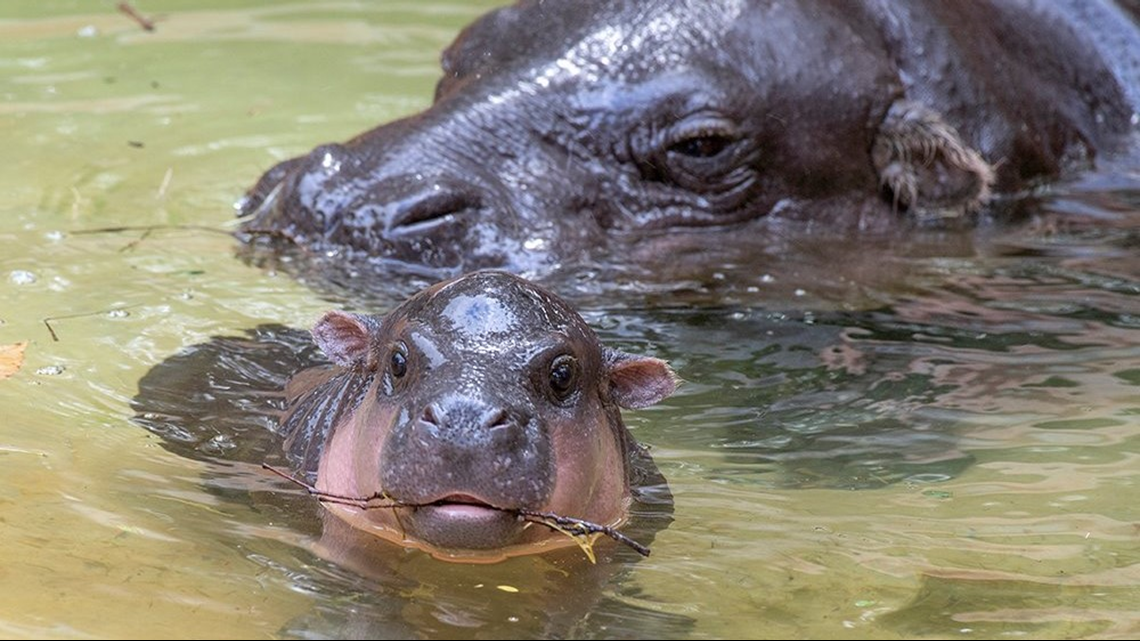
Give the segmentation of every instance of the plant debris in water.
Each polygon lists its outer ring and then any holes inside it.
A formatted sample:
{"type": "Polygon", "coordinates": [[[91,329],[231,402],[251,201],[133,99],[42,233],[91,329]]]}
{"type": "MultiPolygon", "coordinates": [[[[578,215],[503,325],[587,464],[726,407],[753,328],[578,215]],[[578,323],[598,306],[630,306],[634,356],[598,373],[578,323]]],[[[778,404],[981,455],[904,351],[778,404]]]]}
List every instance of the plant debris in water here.
{"type": "MultiPolygon", "coordinates": [[[[592,546],[603,535],[628,546],[643,556],[649,557],[650,549],[616,530],[612,527],[598,524],[577,518],[564,516],[549,512],[541,512],[518,508],[502,508],[488,505],[490,508],[514,514],[528,521],[544,525],[569,537],[581,548],[592,564],[597,562],[592,546]]],[[[306,482],[288,473],[263,463],[263,468],[299,486],[317,498],[320,502],[358,507],[362,509],[392,509],[400,507],[420,507],[420,504],[402,502],[382,492],[366,497],[355,497],[339,495],[325,492],[306,482]]]]}
{"type": "Polygon", "coordinates": [[[0,345],[0,380],[8,378],[15,374],[21,367],[24,361],[24,353],[28,342],[19,342],[14,344],[4,345],[0,345]]]}

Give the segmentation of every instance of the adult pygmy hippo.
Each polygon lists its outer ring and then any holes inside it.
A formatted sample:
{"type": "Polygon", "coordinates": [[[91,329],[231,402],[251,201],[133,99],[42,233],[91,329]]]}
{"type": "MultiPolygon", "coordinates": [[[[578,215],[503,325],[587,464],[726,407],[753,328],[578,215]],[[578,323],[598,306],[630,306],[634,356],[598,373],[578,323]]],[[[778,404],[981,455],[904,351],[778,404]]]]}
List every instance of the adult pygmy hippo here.
{"type": "Polygon", "coordinates": [[[1018,192],[1071,166],[1087,166],[1098,152],[1115,147],[1133,127],[1140,84],[1140,38],[1133,12],[1099,0],[945,2],[941,0],[700,0],[544,0],[493,11],[468,27],[442,55],[443,74],[430,109],[277,165],[265,174],[242,203],[246,233],[283,239],[322,254],[335,250],[343,258],[390,260],[451,269],[498,265],[521,271],[575,256],[615,235],[737,224],[763,217],[820,221],[825,228],[892,228],[903,210],[920,219],[956,217],[979,207],[991,192],[1018,192]]]}
{"type": "Polygon", "coordinates": [[[291,380],[287,390],[293,400],[282,424],[288,457],[322,494],[344,497],[380,497],[398,506],[370,509],[328,501],[327,508],[354,528],[452,560],[493,560],[574,543],[569,537],[520,517],[526,513],[550,513],[607,526],[620,525],[629,509],[631,457],[641,454],[621,419],[619,408],[647,407],[672,393],[676,379],[666,362],[602,347],[586,323],[560,299],[527,281],[504,272],[478,272],[427,288],[384,317],[328,312],[311,331],[316,342],[335,365],[331,370],[304,373],[291,380]]]}

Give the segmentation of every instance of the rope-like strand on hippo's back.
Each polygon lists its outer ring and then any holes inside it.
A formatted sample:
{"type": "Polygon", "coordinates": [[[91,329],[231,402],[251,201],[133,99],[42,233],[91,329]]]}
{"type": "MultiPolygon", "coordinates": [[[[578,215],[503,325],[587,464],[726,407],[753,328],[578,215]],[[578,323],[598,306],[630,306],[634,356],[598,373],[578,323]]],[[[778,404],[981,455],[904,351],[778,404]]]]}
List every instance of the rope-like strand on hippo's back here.
{"type": "MultiPolygon", "coordinates": [[[[550,512],[542,512],[518,508],[503,508],[487,504],[489,508],[515,514],[523,519],[549,527],[575,539],[593,563],[594,559],[590,545],[577,541],[577,537],[589,537],[599,534],[604,535],[631,548],[643,556],[649,557],[650,549],[611,527],[572,517],[563,516],[550,512]]],[[[336,494],[320,490],[313,485],[293,475],[263,463],[262,468],[302,488],[309,494],[316,497],[320,502],[357,507],[361,509],[392,509],[402,507],[421,507],[428,504],[406,503],[392,497],[383,492],[379,492],[367,497],[355,497],[336,494]]]]}

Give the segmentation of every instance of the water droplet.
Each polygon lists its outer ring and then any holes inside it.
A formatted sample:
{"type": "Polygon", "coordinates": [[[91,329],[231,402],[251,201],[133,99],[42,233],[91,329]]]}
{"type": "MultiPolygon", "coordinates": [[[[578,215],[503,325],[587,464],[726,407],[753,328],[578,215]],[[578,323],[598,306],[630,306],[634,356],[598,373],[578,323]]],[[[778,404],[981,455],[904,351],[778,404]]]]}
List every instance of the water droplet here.
{"type": "Polygon", "coordinates": [[[61,365],[49,365],[37,369],[35,373],[41,376],[54,376],[62,374],[65,370],[65,367],[61,365]]]}
{"type": "Polygon", "coordinates": [[[9,276],[9,281],[17,285],[26,285],[35,283],[37,280],[37,276],[32,272],[24,270],[13,270],[9,276]]]}
{"type": "Polygon", "coordinates": [[[797,288],[798,289],[794,290],[794,296],[800,297],[804,296],[808,293],[803,289],[797,288]]]}
{"type": "Polygon", "coordinates": [[[81,27],[77,30],[76,35],[82,38],[89,38],[96,37],[99,33],[98,29],[96,26],[88,24],[81,27]]]}
{"type": "Polygon", "coordinates": [[[124,309],[114,309],[107,312],[107,316],[111,318],[124,318],[130,316],[130,312],[124,309]]]}
{"type": "Polygon", "coordinates": [[[775,278],[770,274],[763,274],[760,279],[762,283],[771,283],[775,281],[775,278]]]}
{"type": "Polygon", "coordinates": [[[202,445],[201,448],[204,452],[214,455],[220,455],[232,449],[236,448],[236,444],[230,436],[219,434],[214,436],[202,445]]]}

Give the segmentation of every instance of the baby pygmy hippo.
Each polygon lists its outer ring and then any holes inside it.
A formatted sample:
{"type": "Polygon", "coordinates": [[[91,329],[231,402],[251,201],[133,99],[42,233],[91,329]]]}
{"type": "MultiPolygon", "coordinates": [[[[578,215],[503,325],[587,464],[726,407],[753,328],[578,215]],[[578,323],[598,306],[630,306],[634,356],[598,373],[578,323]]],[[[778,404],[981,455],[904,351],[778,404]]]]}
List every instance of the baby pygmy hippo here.
{"type": "Polygon", "coordinates": [[[528,281],[504,272],[483,270],[426,288],[384,317],[329,311],[312,330],[315,342],[336,365],[300,373],[288,384],[289,405],[282,424],[288,458],[335,518],[357,530],[449,560],[487,562],[579,543],[571,534],[605,531],[611,535],[626,519],[631,500],[631,462],[642,453],[622,421],[619,408],[641,408],[658,402],[675,391],[677,379],[665,361],[604,348],[582,318],[558,297],[528,281]]]}

